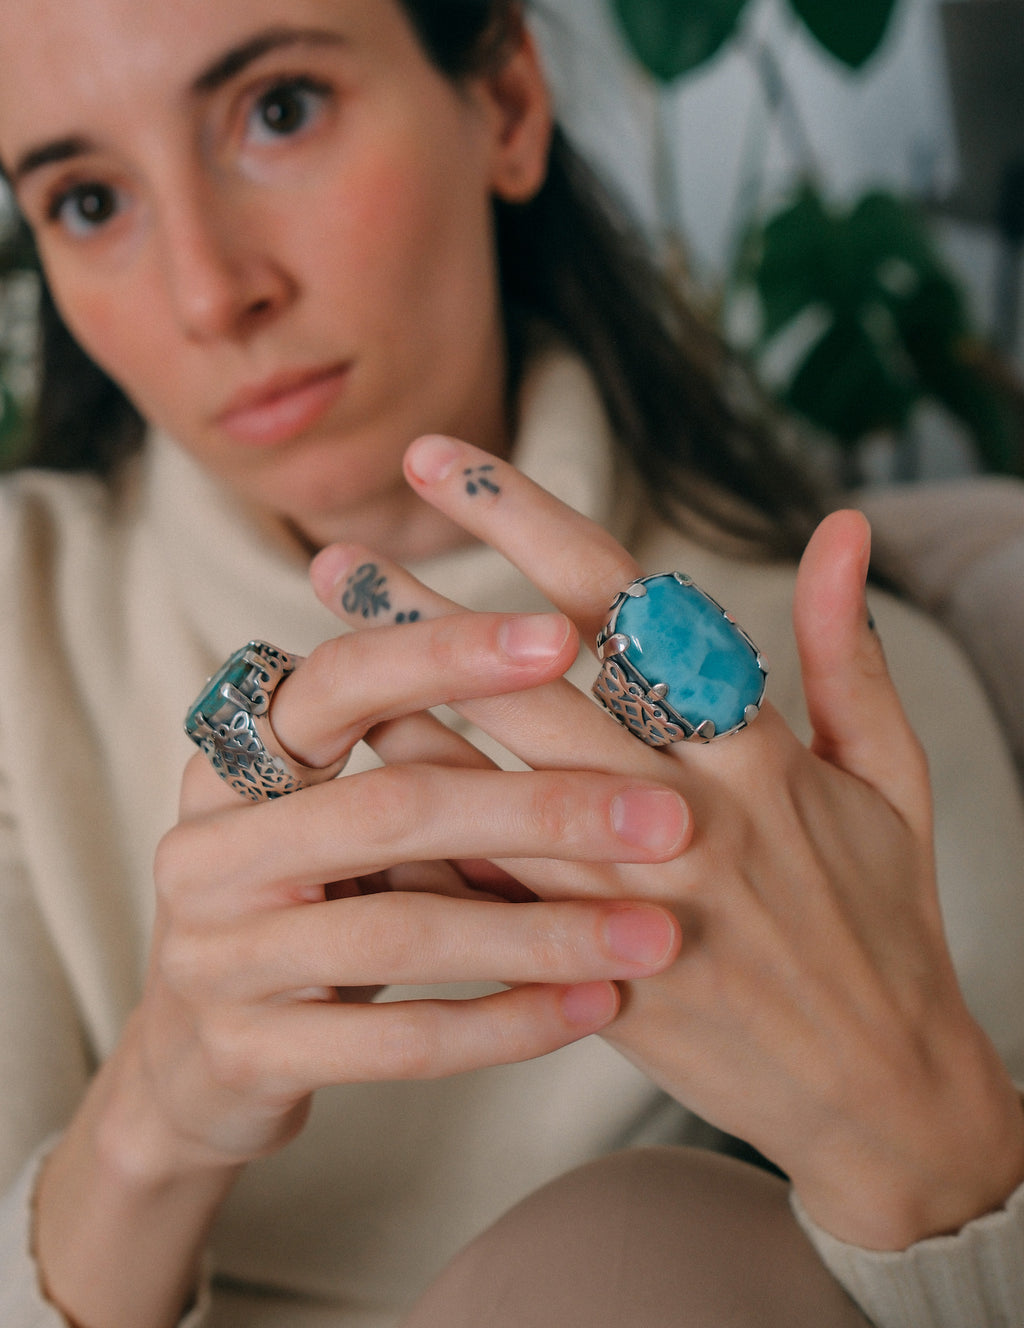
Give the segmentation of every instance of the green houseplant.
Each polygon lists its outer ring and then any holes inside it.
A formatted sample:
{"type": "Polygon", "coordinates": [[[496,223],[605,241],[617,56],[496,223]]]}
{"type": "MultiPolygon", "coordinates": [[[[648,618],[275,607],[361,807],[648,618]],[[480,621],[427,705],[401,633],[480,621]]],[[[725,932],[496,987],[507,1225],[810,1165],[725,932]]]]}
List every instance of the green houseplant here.
{"type": "MultiPolygon", "coordinates": [[[[756,181],[741,191],[750,208],[737,227],[738,238],[721,302],[724,323],[731,304],[742,298],[756,312],[743,346],[756,365],[764,364],[787,335],[801,347],[770,384],[776,398],[836,443],[847,479],[856,482],[866,441],[882,433],[903,442],[903,470],[912,469],[911,422],[920,403],[938,403],[960,421],[973,443],[979,466],[993,471],[1022,471],[1020,401],[1011,371],[974,331],[960,285],[941,259],[924,215],[912,200],[876,190],[842,207],[827,199],[779,63],[770,45],[750,43],[744,25],[752,0],[608,0],[629,50],[652,80],[661,104],[681,81],[730,46],[747,51],[768,112],[786,119],[797,165],[797,179],[791,194],[774,212],[764,213],[756,181]],[[804,336],[791,335],[802,323],[804,336]]],[[[792,22],[810,34],[822,55],[848,76],[868,65],[887,41],[900,0],[785,0],[792,22]]],[[[662,157],[661,194],[670,244],[676,224],[671,199],[671,168],[662,157]]]]}
{"type": "Polygon", "coordinates": [[[35,342],[34,324],[38,285],[36,261],[33,248],[26,240],[24,233],[8,218],[5,228],[0,212],[0,467],[16,459],[25,437],[31,403],[34,374],[35,342]]]}

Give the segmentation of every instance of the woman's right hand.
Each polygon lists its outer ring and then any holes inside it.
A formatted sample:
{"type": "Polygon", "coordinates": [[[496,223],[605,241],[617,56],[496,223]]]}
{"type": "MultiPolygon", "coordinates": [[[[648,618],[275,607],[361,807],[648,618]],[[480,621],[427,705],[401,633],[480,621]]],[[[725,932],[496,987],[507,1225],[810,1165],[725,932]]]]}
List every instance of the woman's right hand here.
{"type": "Polygon", "coordinates": [[[152,1328],[176,1322],[195,1284],[197,1263],[211,1223],[244,1162],[282,1147],[304,1124],[313,1091],[329,1083],[436,1077],[537,1056],[605,1027],[619,1011],[615,981],[657,973],[672,963],[682,942],[678,922],[658,904],[598,901],[503,902],[527,894],[501,885],[484,859],[545,858],[654,863],[678,854],[690,837],[690,814],[677,794],[633,776],[502,771],[424,711],[443,702],[521,690],[557,678],[573,661],[578,641],[567,619],[468,614],[339,638],[317,649],[275,692],[272,716],[276,736],[302,764],[326,767],[366,734],[389,764],[258,805],[239,797],[198,754],[184,772],[179,823],[162,841],[156,863],[156,920],[144,993],[115,1051],[97,1074],[75,1118],[47,1161],[36,1195],[36,1251],[46,1292],[75,1324],[125,1323],[152,1328]],[[370,1002],[381,985],[504,982],[511,989],[466,999],[370,1002]]]}
{"type": "Polygon", "coordinates": [[[471,614],[345,636],[321,646],[277,691],[273,709],[274,732],[299,761],[319,767],[331,763],[368,732],[387,749],[389,765],[259,805],[242,801],[197,755],[185,771],[180,821],[160,846],[156,865],[157,917],[146,990],[129,1035],[135,1052],[133,1105],[148,1100],[157,1127],[152,1139],[171,1168],[236,1164],[280,1147],[302,1126],[313,1089],[331,1083],[440,1076],[541,1055],[609,1024],[619,1008],[614,980],[649,975],[672,963],[680,941],[678,922],[661,907],[604,901],[536,902],[513,908],[480,891],[493,881],[472,879],[474,860],[528,856],[650,863],[679,853],[689,832],[688,812],[677,794],[621,776],[497,771],[472,747],[422,712],[441,702],[513,691],[557,678],[574,659],[578,643],[568,620],[558,615],[529,618],[471,614]],[[511,989],[467,1000],[369,1003],[379,986],[498,981],[511,989]]]}

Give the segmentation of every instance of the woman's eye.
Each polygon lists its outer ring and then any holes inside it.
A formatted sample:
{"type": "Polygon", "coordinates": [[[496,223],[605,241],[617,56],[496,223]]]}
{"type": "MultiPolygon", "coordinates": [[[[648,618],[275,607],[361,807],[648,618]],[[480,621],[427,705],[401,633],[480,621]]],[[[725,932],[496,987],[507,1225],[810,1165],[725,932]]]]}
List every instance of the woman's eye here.
{"type": "Polygon", "coordinates": [[[90,234],[111,220],[118,212],[118,199],[116,191],[112,187],[96,183],[86,183],[77,185],[61,193],[55,200],[49,211],[50,218],[64,226],[72,235],[81,236],[90,234]]]}
{"type": "Polygon", "coordinates": [[[259,135],[263,137],[287,137],[299,133],[317,118],[328,95],[328,90],[306,79],[296,79],[276,84],[262,95],[257,101],[253,115],[259,135]]]}

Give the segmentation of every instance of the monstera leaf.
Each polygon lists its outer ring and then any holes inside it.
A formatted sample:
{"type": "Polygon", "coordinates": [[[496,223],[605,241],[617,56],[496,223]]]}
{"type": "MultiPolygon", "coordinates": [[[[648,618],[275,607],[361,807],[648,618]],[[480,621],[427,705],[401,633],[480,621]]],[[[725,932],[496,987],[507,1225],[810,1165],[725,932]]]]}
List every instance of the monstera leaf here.
{"type": "MultiPolygon", "coordinates": [[[[750,0],[609,0],[634,56],[659,81],[668,83],[696,69],[714,57],[732,37],[750,0]]],[[[796,14],[816,40],[837,59],[854,70],[863,66],[882,44],[898,0],[788,0],[796,14]]]]}
{"type": "Polygon", "coordinates": [[[794,10],[821,45],[839,60],[851,68],[857,69],[864,65],[882,44],[898,0],[789,0],[794,10]]]}
{"type": "Polygon", "coordinates": [[[732,36],[749,0],[611,0],[611,5],[631,49],[638,60],[659,81],[669,83],[697,68],[712,58],[732,36]]]}
{"type": "Polygon", "coordinates": [[[804,185],[795,200],[748,239],[746,277],[758,294],[761,311],[760,352],[765,353],[802,318],[816,328],[778,393],[786,404],[853,450],[872,431],[903,431],[915,406],[926,397],[940,402],[969,427],[987,469],[1010,469],[1015,458],[1016,436],[1010,408],[977,371],[975,340],[961,291],[942,263],[915,208],[894,196],[879,192],[866,195],[848,211],[829,210],[815,190],[804,185]]]}

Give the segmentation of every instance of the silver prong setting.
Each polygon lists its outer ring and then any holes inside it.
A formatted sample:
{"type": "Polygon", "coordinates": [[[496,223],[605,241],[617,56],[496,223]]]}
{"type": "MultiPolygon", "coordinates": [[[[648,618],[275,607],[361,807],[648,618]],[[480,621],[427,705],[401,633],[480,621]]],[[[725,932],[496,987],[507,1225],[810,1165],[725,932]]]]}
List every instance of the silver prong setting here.
{"type": "MultiPolygon", "coordinates": [[[[755,720],[763,702],[769,663],[734,616],[684,572],[677,571],[638,578],[617,594],[595,643],[603,665],[593,691],[600,701],[622,723],[648,745],[656,747],[684,739],[703,744],[738,732],[755,720]],[[679,602],[680,631],[684,630],[689,614],[704,615],[709,640],[722,640],[724,651],[738,651],[739,670],[735,687],[746,692],[743,698],[728,690],[735,685],[723,675],[723,692],[701,695],[701,688],[709,685],[708,678],[691,690],[684,687],[678,658],[665,654],[669,644],[661,637],[645,652],[645,632],[652,622],[649,608],[634,602],[650,599],[651,606],[662,604],[658,597],[667,593],[666,608],[672,613],[679,602]],[[692,604],[689,595],[675,601],[664,583],[670,579],[688,592],[696,591],[700,599],[692,604]],[[684,711],[696,709],[697,715],[689,719],[684,711]],[[743,654],[738,642],[743,641],[749,653],[743,654]],[[702,709],[707,718],[697,721],[702,709]],[[656,681],[659,673],[669,681],[656,681]]],[[[700,663],[702,650],[711,648],[699,634],[681,644],[682,657],[694,656],[693,673],[703,678],[700,663]]]]}
{"type": "Polygon", "coordinates": [[[623,654],[629,647],[631,643],[629,638],[622,634],[614,634],[605,641],[601,648],[601,656],[603,660],[614,656],[623,654]]]}

